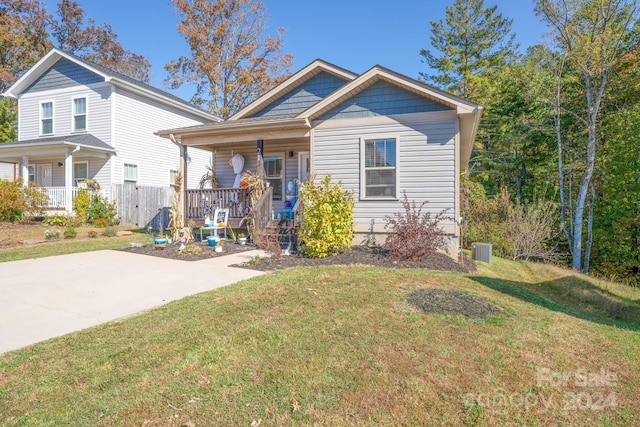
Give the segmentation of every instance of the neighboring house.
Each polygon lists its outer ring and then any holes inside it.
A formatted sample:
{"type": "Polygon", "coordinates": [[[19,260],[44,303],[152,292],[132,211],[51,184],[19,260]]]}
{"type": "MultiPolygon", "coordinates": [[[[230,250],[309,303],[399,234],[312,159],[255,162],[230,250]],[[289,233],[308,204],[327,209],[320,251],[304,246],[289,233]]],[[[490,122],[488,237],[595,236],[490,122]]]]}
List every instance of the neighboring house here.
{"type": "Polygon", "coordinates": [[[427,209],[434,214],[446,209],[452,220],[442,224],[454,243],[458,245],[459,229],[455,222],[460,216],[460,171],[467,168],[482,110],[481,106],[379,66],[358,75],[321,60],[316,60],[224,122],[160,131],[159,135],[173,139],[184,147],[208,149],[214,153],[214,166],[223,187],[232,187],[235,175],[228,162],[234,153],[244,156],[246,169],[255,170],[258,150],[262,149],[265,176],[273,189],[273,205],[276,213],[283,209],[283,201],[291,196],[291,181],[315,176],[316,181],[329,173],[334,181],[342,181],[344,188],[353,191],[355,196],[354,218],[357,233],[384,232],[385,217],[402,211],[401,201],[404,194],[418,204],[428,200],[427,209]]]}
{"type": "MultiPolygon", "coordinates": [[[[219,120],[217,118],[172,95],[113,71],[57,49],[53,49],[7,90],[3,95],[18,100],[18,138],[16,142],[0,144],[0,161],[17,163],[19,174],[25,183],[31,181],[48,189],[51,207],[71,211],[73,195],[84,179],[98,180],[104,194],[109,196],[113,184],[166,187],[170,186],[179,168],[180,150],[175,144],[154,134],[159,128],[197,125],[219,120]]],[[[188,153],[193,174],[187,185],[195,187],[211,161],[211,152],[195,149],[188,153]]]]}

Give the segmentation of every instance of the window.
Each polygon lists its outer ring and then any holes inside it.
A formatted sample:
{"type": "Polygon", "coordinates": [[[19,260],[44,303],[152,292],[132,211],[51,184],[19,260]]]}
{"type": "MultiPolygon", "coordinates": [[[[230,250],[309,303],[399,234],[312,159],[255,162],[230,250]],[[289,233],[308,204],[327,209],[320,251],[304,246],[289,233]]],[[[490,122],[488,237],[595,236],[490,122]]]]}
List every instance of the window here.
{"type": "Polygon", "coordinates": [[[87,121],[86,112],[86,98],[77,98],[73,100],[73,131],[82,131],[86,130],[86,119],[87,121]]]}
{"type": "Polygon", "coordinates": [[[396,150],[397,146],[395,138],[389,138],[387,139],[372,139],[364,141],[364,159],[363,163],[364,181],[364,198],[396,198],[397,177],[396,164],[396,150]]]}
{"type": "Polygon", "coordinates": [[[73,164],[73,178],[76,185],[78,187],[78,183],[84,180],[88,179],[88,162],[78,162],[73,164]]]}
{"type": "Polygon", "coordinates": [[[170,170],[169,173],[169,183],[170,187],[176,189],[174,190],[178,190],[178,188],[176,186],[175,181],[178,174],[178,171],[176,170],[170,170]]]}
{"type": "Polygon", "coordinates": [[[129,164],[125,163],[124,166],[124,183],[135,184],[137,183],[138,177],[138,169],[137,165],[133,164],[129,164]]]}
{"type": "Polygon", "coordinates": [[[283,170],[284,160],[284,156],[272,156],[263,158],[264,164],[264,171],[265,179],[273,189],[273,200],[283,200],[283,187],[284,175],[283,170]]]}
{"type": "Polygon", "coordinates": [[[35,183],[36,174],[36,170],[34,165],[28,165],[28,180],[29,182],[33,182],[35,183]]]}
{"type": "Polygon", "coordinates": [[[45,102],[41,104],[41,109],[40,113],[41,119],[41,134],[44,135],[53,134],[53,102],[45,102]]]}

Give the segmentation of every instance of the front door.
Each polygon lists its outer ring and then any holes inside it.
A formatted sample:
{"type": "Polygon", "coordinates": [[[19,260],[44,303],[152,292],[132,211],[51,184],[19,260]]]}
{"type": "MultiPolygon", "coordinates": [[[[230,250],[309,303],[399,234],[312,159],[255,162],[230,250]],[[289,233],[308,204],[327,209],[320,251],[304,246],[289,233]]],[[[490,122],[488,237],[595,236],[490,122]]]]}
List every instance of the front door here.
{"type": "Polygon", "coordinates": [[[299,181],[303,183],[310,179],[311,174],[311,170],[310,153],[308,152],[299,152],[298,167],[299,169],[298,173],[298,177],[299,181]]]}
{"type": "Polygon", "coordinates": [[[37,167],[37,172],[36,183],[44,187],[52,187],[52,164],[38,164],[37,167]]]}

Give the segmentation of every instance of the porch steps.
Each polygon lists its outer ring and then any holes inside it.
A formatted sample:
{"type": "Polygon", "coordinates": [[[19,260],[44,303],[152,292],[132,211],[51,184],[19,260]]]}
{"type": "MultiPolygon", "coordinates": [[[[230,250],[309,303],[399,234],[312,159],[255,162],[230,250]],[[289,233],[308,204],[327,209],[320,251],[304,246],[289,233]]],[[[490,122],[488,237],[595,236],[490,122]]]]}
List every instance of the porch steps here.
{"type": "Polygon", "coordinates": [[[279,220],[270,220],[263,232],[261,244],[259,245],[268,250],[274,250],[276,245],[279,247],[283,254],[290,254],[297,250],[297,241],[298,229],[293,220],[279,220]]]}

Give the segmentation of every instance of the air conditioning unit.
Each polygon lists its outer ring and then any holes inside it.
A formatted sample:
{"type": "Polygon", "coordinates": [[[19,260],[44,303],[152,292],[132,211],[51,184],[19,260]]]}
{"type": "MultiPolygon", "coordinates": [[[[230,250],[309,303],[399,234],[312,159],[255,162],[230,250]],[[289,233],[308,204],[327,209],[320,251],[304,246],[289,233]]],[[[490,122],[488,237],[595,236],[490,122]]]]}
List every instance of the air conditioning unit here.
{"type": "Polygon", "coordinates": [[[488,243],[472,243],[472,259],[482,261],[490,264],[491,262],[492,248],[492,244],[488,243]]]}

